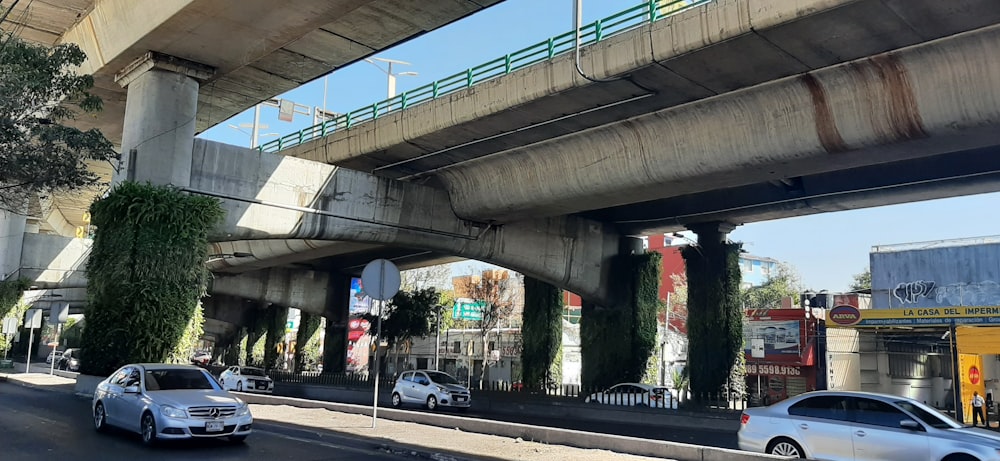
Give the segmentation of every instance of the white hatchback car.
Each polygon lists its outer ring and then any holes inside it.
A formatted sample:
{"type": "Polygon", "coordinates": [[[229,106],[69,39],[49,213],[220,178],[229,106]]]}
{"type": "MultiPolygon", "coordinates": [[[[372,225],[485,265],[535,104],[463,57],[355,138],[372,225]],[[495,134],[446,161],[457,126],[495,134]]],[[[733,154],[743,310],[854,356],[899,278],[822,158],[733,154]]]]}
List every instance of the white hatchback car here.
{"type": "Polygon", "coordinates": [[[231,366],[220,374],[219,380],[225,390],[235,390],[239,392],[273,393],[274,385],[273,380],[267,376],[263,369],[254,367],[238,366],[231,366]]]}
{"type": "Polygon", "coordinates": [[[397,408],[406,403],[424,405],[428,410],[433,410],[439,407],[452,407],[463,411],[471,406],[471,396],[470,391],[451,375],[443,372],[431,370],[417,370],[403,372],[396,381],[392,393],[392,405],[397,408]]]}
{"type": "Polygon", "coordinates": [[[92,402],[93,420],[97,431],[103,431],[110,425],[141,434],[143,442],[149,446],[166,439],[213,438],[225,437],[234,442],[242,442],[251,432],[253,419],[247,404],[219,387],[214,378],[203,369],[190,365],[150,364],[132,364],[122,367],[97,385],[92,402]]]}
{"type": "Polygon", "coordinates": [[[996,461],[1000,460],[1000,434],[984,429],[966,427],[934,409],[910,398],[876,393],[837,391],[816,391],[799,395],[766,407],[744,409],[738,434],[739,447],[744,450],[798,458],[830,460],[885,461],[996,461]]]}

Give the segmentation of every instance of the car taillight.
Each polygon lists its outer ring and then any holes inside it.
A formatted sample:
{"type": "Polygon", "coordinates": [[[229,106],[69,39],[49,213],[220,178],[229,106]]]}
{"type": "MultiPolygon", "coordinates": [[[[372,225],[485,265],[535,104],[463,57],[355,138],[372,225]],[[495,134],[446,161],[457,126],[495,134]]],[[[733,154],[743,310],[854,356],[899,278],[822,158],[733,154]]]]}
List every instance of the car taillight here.
{"type": "Polygon", "coordinates": [[[658,395],[653,394],[655,395],[650,395],[650,399],[654,401],[657,401],[661,399],[661,397],[662,396],[658,395]]]}
{"type": "Polygon", "coordinates": [[[743,413],[741,416],[741,425],[745,425],[749,422],[750,418],[750,415],[743,413]]]}

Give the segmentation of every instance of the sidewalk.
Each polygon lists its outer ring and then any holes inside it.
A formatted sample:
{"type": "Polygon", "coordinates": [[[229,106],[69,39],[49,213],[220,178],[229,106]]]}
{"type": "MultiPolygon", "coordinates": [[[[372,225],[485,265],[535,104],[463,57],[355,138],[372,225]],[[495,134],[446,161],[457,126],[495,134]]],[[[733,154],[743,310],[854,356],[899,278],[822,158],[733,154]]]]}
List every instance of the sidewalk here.
{"type": "MultiPolygon", "coordinates": [[[[476,422],[450,415],[400,411],[380,408],[376,428],[371,428],[371,416],[337,410],[335,404],[282,397],[239,394],[250,403],[255,420],[263,425],[271,424],[311,435],[321,431],[354,438],[371,439],[374,448],[438,460],[470,461],[495,460],[534,461],[648,461],[669,459],[687,461],[778,459],[767,456],[737,451],[590,433],[484,421],[476,422]],[[514,427],[506,432],[530,429],[537,440],[578,440],[585,448],[536,442],[516,437],[491,435],[459,429],[460,424],[481,432],[489,432],[491,427],[514,427]],[[651,457],[592,448],[596,446],[627,451],[645,451],[649,453],[682,453],[675,457],[651,457]],[[391,420],[390,418],[435,419],[433,425],[391,420]],[[447,422],[453,422],[455,427],[448,427],[447,422]]],[[[0,373],[0,382],[74,394],[75,379],[36,373],[0,373]]]]}

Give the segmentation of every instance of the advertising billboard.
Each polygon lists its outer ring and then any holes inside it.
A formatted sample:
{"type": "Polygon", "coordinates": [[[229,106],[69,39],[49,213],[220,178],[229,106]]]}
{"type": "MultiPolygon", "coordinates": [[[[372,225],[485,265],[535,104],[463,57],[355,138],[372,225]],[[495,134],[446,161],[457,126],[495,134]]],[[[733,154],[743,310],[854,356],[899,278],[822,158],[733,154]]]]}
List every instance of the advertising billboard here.
{"type": "Polygon", "coordinates": [[[374,306],[373,299],[365,294],[362,288],[362,282],[360,278],[352,278],[351,280],[349,306],[349,312],[351,316],[358,316],[370,313],[377,313],[373,310],[374,306]]]}

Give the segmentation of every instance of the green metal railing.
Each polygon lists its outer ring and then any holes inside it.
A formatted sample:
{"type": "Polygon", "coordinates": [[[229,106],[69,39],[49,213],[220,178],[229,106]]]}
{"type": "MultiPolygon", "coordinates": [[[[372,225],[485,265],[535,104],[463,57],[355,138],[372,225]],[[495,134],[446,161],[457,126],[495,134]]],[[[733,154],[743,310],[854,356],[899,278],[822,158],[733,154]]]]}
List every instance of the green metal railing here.
{"type": "MultiPolygon", "coordinates": [[[[575,31],[570,31],[546,40],[423,86],[355,110],[319,124],[308,127],[259,146],[261,152],[276,152],[325,136],[415,105],[471,87],[479,83],[499,77],[540,62],[547,61],[574,50],[575,31]]],[[[684,0],[647,0],[641,4],[580,27],[580,46],[597,43],[614,35],[631,30],[681,11],[707,3],[712,0],[702,0],[688,3],[684,0]],[[669,15],[660,13],[669,10],[669,15]]]]}

